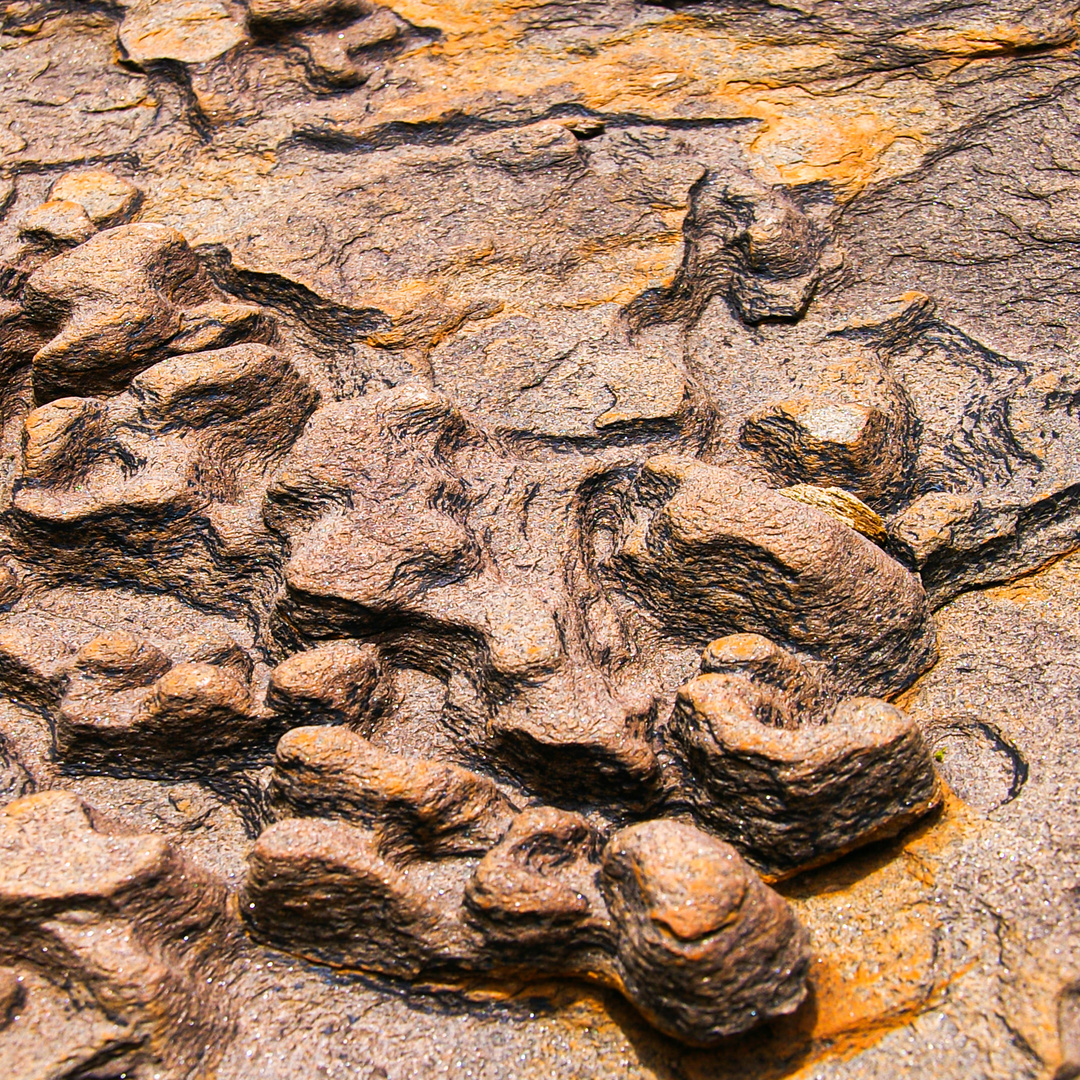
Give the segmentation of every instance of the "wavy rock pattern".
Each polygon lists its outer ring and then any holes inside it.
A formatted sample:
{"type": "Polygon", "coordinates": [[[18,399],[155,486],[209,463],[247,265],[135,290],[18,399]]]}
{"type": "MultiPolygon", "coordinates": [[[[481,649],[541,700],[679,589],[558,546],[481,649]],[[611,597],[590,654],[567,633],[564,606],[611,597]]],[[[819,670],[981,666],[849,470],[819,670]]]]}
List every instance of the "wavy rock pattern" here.
{"type": "MultiPolygon", "coordinates": [[[[1010,943],[1011,924],[985,899],[988,851],[1024,848],[1002,823],[1028,789],[1036,819],[1053,802],[1006,721],[961,717],[940,672],[962,684],[953,598],[1031,572],[1080,544],[1077,401],[1070,329],[1080,315],[1063,254],[1076,246],[1075,4],[766,4],[387,0],[176,0],[79,6],[19,0],[0,16],[0,474],[0,1074],[43,1078],[470,1074],[421,1058],[441,1037],[417,1034],[414,1005],[439,1001],[439,1022],[498,1075],[781,1076],[831,1052],[836,1076],[897,1075],[902,1046],[951,990],[979,1045],[950,1075],[1074,1075],[1077,970],[1010,943]],[[547,993],[555,1017],[574,993],[602,1018],[568,1062],[492,1049],[537,1036],[512,1010],[547,993]],[[999,966],[968,984],[993,938],[999,966]]],[[[978,608],[999,637],[971,645],[1000,676],[1000,650],[1029,631],[978,608]]],[[[1039,663],[1038,686],[1071,686],[1066,661],[1039,663]]]]}

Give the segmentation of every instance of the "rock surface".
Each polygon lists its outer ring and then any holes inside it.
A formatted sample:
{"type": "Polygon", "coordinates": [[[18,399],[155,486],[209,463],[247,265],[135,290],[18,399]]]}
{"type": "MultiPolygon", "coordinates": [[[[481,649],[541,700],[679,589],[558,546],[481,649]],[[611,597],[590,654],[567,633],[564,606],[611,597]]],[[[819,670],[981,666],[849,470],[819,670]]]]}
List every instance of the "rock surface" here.
{"type": "Polygon", "coordinates": [[[88,5],[12,0],[0,8],[0,926],[0,1076],[105,1080],[623,1076],[647,1079],[1069,1078],[1080,1071],[1075,799],[1080,427],[1075,369],[1080,160],[1075,135],[1080,7],[1072,1],[739,4],[680,0],[177,0],[88,5]]]}

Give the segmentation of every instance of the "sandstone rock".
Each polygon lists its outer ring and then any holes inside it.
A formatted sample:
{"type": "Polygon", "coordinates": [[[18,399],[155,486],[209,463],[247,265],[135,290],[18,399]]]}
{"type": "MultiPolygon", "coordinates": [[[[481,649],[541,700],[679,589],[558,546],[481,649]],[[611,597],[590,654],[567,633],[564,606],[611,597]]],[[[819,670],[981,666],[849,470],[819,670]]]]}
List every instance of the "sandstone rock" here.
{"type": "Polygon", "coordinates": [[[250,684],[254,674],[254,663],[249,653],[226,633],[203,632],[177,635],[176,644],[186,659],[193,663],[206,663],[231,673],[240,683],[250,684]]]}
{"type": "MultiPolygon", "coordinates": [[[[358,21],[342,26],[339,21],[332,19],[330,25],[295,34],[296,40],[307,52],[309,70],[313,83],[339,88],[361,85],[372,75],[373,67],[368,61],[368,52],[383,51],[401,35],[407,24],[387,8],[379,8],[358,21]]],[[[347,10],[343,17],[350,18],[347,10]]]]}
{"type": "Polygon", "coordinates": [[[800,484],[816,483],[850,490],[867,499],[880,499],[904,466],[904,442],[896,420],[880,409],[863,405],[800,400],[778,403],[748,418],[742,430],[742,444],[761,455],[775,475],[800,484]]]}
{"type": "MultiPolygon", "coordinates": [[[[32,794],[36,786],[33,779],[21,762],[9,739],[0,733],[0,807],[25,795],[32,794]]],[[[4,1011],[0,1005],[0,1015],[4,1011]]]]}
{"type": "Polygon", "coordinates": [[[379,857],[372,834],[349,824],[312,819],[288,819],[270,826],[260,837],[251,855],[245,891],[247,916],[254,930],[277,943],[344,963],[390,974],[412,976],[455,951],[457,930],[404,874],[379,857]]]}
{"type": "Polygon", "coordinates": [[[12,565],[0,563],[0,611],[6,611],[18,600],[22,593],[23,587],[17,571],[12,565]]]}
{"type": "Polygon", "coordinates": [[[724,471],[686,460],[660,457],[644,464],[632,496],[640,508],[608,565],[630,576],[645,603],[673,630],[691,634],[724,630],[764,634],[823,659],[839,686],[849,692],[886,692],[901,689],[934,660],[934,644],[926,596],[917,578],[853,530],[829,516],[724,471]]]}
{"type": "Polygon", "coordinates": [[[480,162],[501,166],[508,169],[535,169],[572,166],[579,161],[581,153],[580,143],[566,126],[556,121],[546,121],[507,131],[496,132],[477,140],[470,149],[471,155],[480,162]]]}
{"type": "Polygon", "coordinates": [[[702,793],[696,804],[701,818],[773,880],[835,857],[855,847],[893,834],[940,803],[941,789],[922,736],[910,718],[894,707],[876,699],[854,698],[840,702],[826,723],[789,730],[770,725],[758,706],[760,694],[749,680],[735,675],[704,674],[680,689],[669,732],[688,762],[702,793]]]}
{"type": "Polygon", "coordinates": [[[706,1046],[769,1017],[789,1013],[803,1001],[808,964],[808,939],[785,901],[765,886],[731,848],[687,825],[661,820],[617,832],[601,853],[599,836],[581,815],[539,806],[522,812],[470,873],[459,861],[443,868],[383,858],[376,833],[354,826],[314,819],[281,821],[263,832],[251,856],[244,894],[248,922],[259,936],[319,959],[407,977],[444,976],[452,971],[512,971],[528,979],[556,972],[583,973],[617,987],[662,1031],[706,1046]],[[449,896],[464,907],[454,912],[449,896]]]}
{"type": "Polygon", "coordinates": [[[75,649],[63,632],[34,625],[28,625],[22,620],[9,618],[0,627],[0,686],[16,699],[39,705],[55,705],[59,700],[74,657],[75,649]]]}
{"type": "Polygon", "coordinates": [[[260,741],[271,725],[269,717],[252,707],[250,688],[230,670],[207,663],[183,663],[172,666],[161,653],[126,636],[121,643],[115,634],[105,641],[99,638],[80,651],[76,674],[69,683],[56,721],[57,750],[73,767],[122,769],[136,772],[196,760],[206,764],[216,757],[248,748],[260,741]]]}
{"type": "Polygon", "coordinates": [[[764,885],[732,848],[685,825],[664,820],[629,827],[616,834],[604,849],[601,883],[613,920],[618,927],[618,956],[627,995],[659,1029],[693,1043],[708,1044],[756,1025],[763,1018],[792,1013],[804,999],[809,959],[809,938],[783,899],[764,885]]]}
{"type": "Polygon", "coordinates": [[[365,0],[249,0],[248,9],[252,22],[274,27],[317,23],[334,19],[353,19],[370,13],[372,5],[365,0]]]}
{"type": "MultiPolygon", "coordinates": [[[[436,386],[469,413],[499,431],[527,433],[531,437],[593,439],[600,433],[682,421],[688,412],[688,391],[674,335],[662,327],[630,339],[613,311],[584,314],[565,314],[541,319],[516,316],[484,323],[436,349],[430,358],[436,386]]],[[[506,134],[491,137],[472,153],[514,169],[546,168],[554,145],[564,154],[577,150],[577,142],[564,126],[549,122],[535,138],[542,149],[528,150],[527,134],[533,129],[513,133],[514,145],[506,134]],[[533,165],[528,164],[530,151],[538,157],[533,165]]]]}
{"type": "Polygon", "coordinates": [[[44,544],[63,534],[67,557],[41,568],[49,576],[81,577],[107,564],[111,575],[157,589],[162,575],[196,602],[212,607],[244,605],[246,590],[237,590],[237,573],[271,572],[280,548],[257,514],[264,478],[296,436],[316,402],[312,390],[285,356],[259,343],[243,343],[205,352],[175,356],[145,369],[127,392],[110,399],[60,399],[31,412],[24,424],[22,467],[14,499],[16,527],[44,544]]]}
{"type": "Polygon", "coordinates": [[[67,173],[50,188],[50,199],[71,201],[81,205],[93,224],[99,229],[110,228],[127,223],[137,211],[142,200],[142,193],[135,184],[104,169],[84,169],[67,173]]]}
{"type": "Polygon", "coordinates": [[[832,695],[818,672],[809,668],[790,652],[758,634],[735,634],[711,642],[702,653],[701,673],[741,676],[749,680],[761,695],[754,703],[764,723],[775,727],[796,728],[807,722],[820,722],[830,706],[832,695]]]}
{"type": "Polygon", "coordinates": [[[90,678],[105,680],[116,690],[148,686],[165,673],[171,666],[169,659],[157,648],[129,633],[121,632],[100,635],[83,645],[76,654],[74,664],[77,673],[90,678]]]}
{"type": "Polygon", "coordinates": [[[387,704],[382,668],[376,647],[345,642],[333,642],[294,655],[277,666],[272,672],[267,692],[267,705],[286,718],[291,725],[300,726],[313,723],[346,724],[362,730],[370,726],[387,704]]]}
{"type": "Polygon", "coordinates": [[[538,790],[553,793],[570,785],[602,801],[617,797],[638,805],[648,804],[655,795],[654,788],[659,776],[659,764],[651,739],[656,702],[646,694],[621,691],[610,686],[597,674],[570,667],[521,688],[492,717],[488,726],[493,749],[538,790]]]}
{"type": "Polygon", "coordinates": [[[23,220],[20,235],[24,239],[62,247],[73,247],[87,240],[97,231],[95,226],[80,203],[54,197],[29,213],[23,220]]]}
{"type": "Polygon", "coordinates": [[[483,853],[506,831],[513,809],[489,779],[453,765],[406,758],[383,751],[344,727],[295,728],[278,741],[271,792],[290,812],[307,817],[339,818],[371,828],[380,851],[404,859],[417,852],[430,857],[483,853]]]}
{"type": "MultiPolygon", "coordinates": [[[[206,946],[222,965],[174,960],[167,934],[203,876],[123,886],[154,898],[143,930],[65,897],[61,939],[42,940],[40,897],[0,927],[29,996],[0,1039],[0,1076],[191,1080],[320,1075],[709,1075],[711,1080],[806,1072],[859,1078],[1064,1075],[1074,1066],[1075,864],[1069,801],[1075,757],[1075,560],[1080,534],[1080,378],[1074,369],[1077,113],[1075,0],[795,4],[302,0],[81,4],[12,0],[0,24],[0,691],[0,801],[61,782],[235,880],[271,810],[301,816],[266,829],[244,901],[257,941],[206,946]],[[788,883],[789,910],[709,833],[736,840],[770,876],[792,873],[911,820],[934,777],[911,729],[878,698],[900,694],[951,784],[941,816],[788,883]],[[696,712],[677,700],[703,649],[701,681],[722,689],[696,712]],[[560,980],[588,978],[624,993],[647,1020],[596,993],[560,980]],[[326,963],[422,982],[411,992],[326,963]],[[928,611],[937,605],[945,649],[936,667],[928,611]],[[791,912],[813,933],[815,960],[804,980],[805,945],[791,912]],[[152,981],[161,969],[183,984],[178,999],[152,981]]],[[[84,825],[54,844],[86,883],[84,825]]],[[[110,848],[101,863],[120,875],[130,862],[110,848]]]]}
{"type": "Polygon", "coordinates": [[[137,403],[139,424],[147,430],[166,433],[179,427],[205,433],[223,460],[221,465],[234,465],[238,456],[253,456],[270,447],[280,448],[282,441],[290,441],[315,406],[316,397],[288,359],[263,344],[245,343],[173,357],[141,372],[131,383],[130,394],[137,403]]]}
{"type": "Polygon", "coordinates": [[[56,790],[22,798],[0,810],[0,905],[0,960],[38,969],[54,980],[61,980],[128,1024],[130,1045],[139,1048],[145,1057],[179,1073],[206,1059],[206,1045],[229,1035],[229,1024],[215,1003],[220,998],[214,984],[237,945],[224,913],[225,891],[204,873],[184,863],[162,837],[109,834],[94,827],[89,809],[72,793],[56,790]]]}
{"type": "Polygon", "coordinates": [[[666,288],[643,292],[630,306],[632,320],[639,323],[680,319],[695,322],[712,296],[723,295],[746,323],[755,324],[769,318],[799,318],[824,272],[835,270],[843,259],[828,242],[828,232],[785,191],[766,185],[745,174],[708,171],[693,188],[691,209],[684,224],[687,251],[673,283],[666,288]]]}
{"type": "Polygon", "coordinates": [[[23,436],[23,475],[28,481],[48,483],[58,482],[70,486],[100,457],[107,438],[107,410],[104,403],[94,399],[78,398],[60,398],[36,409],[25,418],[23,436]]]}
{"type": "Polygon", "coordinates": [[[160,2],[139,0],[128,7],[119,32],[119,40],[129,58],[136,64],[148,65],[158,61],[177,61],[189,64],[206,63],[239,45],[247,39],[242,27],[230,17],[227,7],[216,0],[167,0],[160,2]]]}
{"type": "Polygon", "coordinates": [[[499,955],[516,962],[537,965],[537,953],[542,950],[549,963],[567,949],[579,948],[590,939],[610,933],[611,924],[597,887],[598,837],[586,820],[578,814],[546,808],[524,810],[514,821],[504,837],[482,858],[465,888],[464,901],[468,916],[499,955]]]}
{"type": "Polygon", "coordinates": [[[10,968],[0,968],[0,1030],[10,1022],[13,1013],[18,1009],[25,999],[25,993],[22,980],[18,975],[16,971],[10,968]]]}
{"type": "Polygon", "coordinates": [[[165,355],[167,343],[180,329],[180,306],[205,302],[217,296],[183,237],[177,231],[156,225],[126,225],[100,232],[81,245],[49,261],[29,278],[23,298],[29,318],[55,330],[56,336],[36,354],[34,365],[35,392],[40,403],[67,395],[120,392],[133,375],[165,355]]]}

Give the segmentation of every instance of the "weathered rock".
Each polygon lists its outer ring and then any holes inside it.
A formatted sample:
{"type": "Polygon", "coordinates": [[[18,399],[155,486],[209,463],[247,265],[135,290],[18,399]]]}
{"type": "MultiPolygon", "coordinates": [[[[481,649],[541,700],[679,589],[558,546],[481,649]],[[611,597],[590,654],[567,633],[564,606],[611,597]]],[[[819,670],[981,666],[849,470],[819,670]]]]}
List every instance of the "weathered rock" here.
{"type": "Polygon", "coordinates": [[[250,0],[248,7],[251,21],[272,26],[284,26],[317,23],[333,19],[351,19],[370,13],[372,6],[367,0],[250,0]]]}
{"type": "Polygon", "coordinates": [[[230,1024],[214,1003],[220,998],[214,985],[234,954],[237,942],[225,913],[225,890],[206,874],[185,863],[161,836],[109,834],[94,827],[89,809],[70,792],[50,791],[20,799],[0,810],[0,960],[25,965],[70,985],[124,1024],[129,1047],[138,1048],[140,1058],[182,1075],[215,1056],[211,1047],[229,1035],[230,1024]]]}
{"type": "Polygon", "coordinates": [[[742,430],[742,444],[760,455],[775,475],[799,483],[815,483],[852,489],[864,497],[880,499],[904,465],[904,441],[895,421],[879,409],[870,406],[805,400],[796,400],[773,405],[747,419],[742,430]]]}
{"type": "MultiPolygon", "coordinates": [[[[0,732],[0,806],[34,792],[35,786],[34,780],[20,761],[9,739],[0,732]]],[[[4,1010],[0,1006],[0,1014],[4,1010]]]]}
{"type": "Polygon", "coordinates": [[[35,355],[34,386],[39,403],[74,394],[116,393],[125,388],[133,375],[167,354],[167,342],[181,330],[180,309],[219,298],[181,234],[163,226],[140,224],[108,229],[52,260],[31,275],[23,297],[28,316],[41,325],[54,328],[54,338],[35,355]]]}
{"type": "MultiPolygon", "coordinates": [[[[520,813],[470,873],[460,859],[441,867],[385,856],[376,830],[322,820],[289,818],[264,831],[251,855],[244,893],[248,922],[260,937],[321,960],[414,978],[461,972],[511,971],[529,979],[553,973],[586,974],[618,988],[661,1030],[693,1043],[713,1044],[766,1018],[794,1011],[805,996],[809,956],[807,937],[784,900],[767,888],[731,847],[685,824],[658,821],[621,830],[602,851],[598,833],[578,814],[539,806],[520,813]]],[[[392,820],[396,810],[384,802],[380,811],[392,820]]],[[[443,811],[452,822],[458,811],[447,805],[443,811]]]]}
{"type": "Polygon", "coordinates": [[[490,779],[453,765],[401,757],[381,750],[345,727],[295,728],[278,741],[271,792],[291,813],[307,817],[338,818],[367,826],[373,833],[380,852],[404,859],[419,853],[429,857],[482,853],[496,843],[508,826],[514,810],[490,779]]]}
{"type": "Polygon", "coordinates": [[[841,702],[824,723],[792,729],[770,724],[762,693],[749,679],[736,675],[704,674],[680,689],[669,732],[687,761],[701,794],[694,802],[703,822],[739,849],[760,870],[774,880],[836,857],[855,847],[894,834],[939,804],[943,796],[927,748],[912,719],[884,701],[852,697],[841,702]]]}
{"type": "Polygon", "coordinates": [[[647,804],[652,800],[660,768],[651,739],[657,703],[649,694],[610,686],[601,673],[569,668],[521,687],[490,719],[488,731],[493,749],[537,790],[554,793],[572,787],[602,802],[617,797],[633,805],[647,804]]]}
{"type": "Polygon", "coordinates": [[[710,171],[693,188],[693,202],[683,226],[687,242],[683,262],[670,287],[644,293],[631,304],[632,319],[642,323],[680,319],[695,322],[712,296],[723,295],[746,323],[756,324],[766,319],[794,319],[803,314],[822,275],[837,268],[842,259],[830,245],[820,219],[820,206],[807,211],[788,193],[761,183],[750,176],[710,171]]]}
{"type": "Polygon", "coordinates": [[[338,822],[295,818],[276,823],[263,833],[252,851],[245,891],[248,919],[254,930],[279,944],[341,963],[395,975],[413,976],[455,951],[457,930],[406,876],[380,857],[373,835],[358,827],[338,822]]]}
{"type": "MultiPolygon", "coordinates": [[[[430,357],[436,387],[454,400],[462,409],[497,431],[551,439],[594,438],[600,433],[689,423],[691,410],[677,336],[670,328],[659,328],[630,338],[615,309],[604,312],[564,313],[544,319],[527,319],[520,316],[489,321],[437,348],[430,357]]],[[[512,146],[502,134],[472,152],[486,159],[510,162],[509,168],[545,168],[553,166],[551,145],[577,152],[578,142],[562,125],[545,125],[560,132],[557,139],[530,150],[524,132],[515,132],[512,146]],[[529,166],[529,152],[537,159],[529,166]]]]}
{"type": "Polygon", "coordinates": [[[388,693],[377,647],[342,641],[330,643],[294,654],[273,669],[267,691],[267,705],[285,718],[291,726],[319,723],[328,724],[346,724],[361,731],[368,730],[388,706],[388,693]]]}
{"type": "Polygon", "coordinates": [[[97,229],[110,228],[127,223],[135,215],[142,201],[142,193],[137,186],[125,179],[103,169],[83,169],[67,173],[50,188],[50,199],[70,201],[80,205],[97,229]]]}
{"type": "Polygon", "coordinates": [[[628,827],[615,835],[604,850],[601,883],[614,923],[618,926],[619,963],[627,995],[658,1028],[692,1043],[709,1044],[758,1024],[762,1018],[792,1013],[804,1000],[810,941],[784,900],[762,883],[732,848],[688,826],[665,820],[628,827]]]}
{"type": "Polygon", "coordinates": [[[538,966],[559,962],[559,958],[611,933],[611,924],[596,883],[600,847],[595,830],[578,814],[547,808],[535,808],[519,814],[501,841],[482,858],[465,888],[464,901],[468,917],[504,962],[538,966]]]}
{"type": "MultiPolygon", "coordinates": [[[[207,663],[182,663],[171,667],[167,659],[152,649],[167,669],[160,675],[160,664],[152,663],[132,649],[115,668],[88,665],[83,648],[76,671],[69,683],[56,720],[56,750],[76,769],[108,767],[130,771],[201,760],[207,768],[215,758],[258,745],[273,726],[270,716],[252,706],[250,688],[230,670],[207,663]]],[[[92,653],[115,651],[97,639],[89,645],[92,653]]]]}
{"type": "Polygon", "coordinates": [[[143,371],[128,391],[107,401],[91,398],[60,399],[31,412],[25,419],[21,473],[14,494],[15,527],[42,545],[60,541],[68,557],[39,563],[40,571],[54,578],[83,579],[95,569],[146,587],[176,589],[206,607],[242,607],[247,600],[237,594],[237,575],[273,572],[281,550],[257,514],[265,477],[290,444],[316,403],[314,394],[288,359],[263,344],[246,343],[173,357],[143,371]]]}
{"type": "Polygon", "coordinates": [[[25,1001],[25,993],[22,980],[12,968],[0,968],[0,1031],[9,1023],[15,1010],[25,1001]]]}
{"type": "Polygon", "coordinates": [[[37,705],[55,705],[59,700],[76,650],[66,635],[57,629],[44,627],[18,619],[7,619],[0,627],[0,686],[17,700],[22,700],[37,705]]]}
{"type": "MultiPolygon", "coordinates": [[[[1080,390],[1072,331],[1080,313],[1069,257],[1077,241],[1076,0],[796,4],[314,0],[77,4],[17,0],[0,21],[0,691],[0,800],[63,783],[234,877],[265,822],[272,747],[291,725],[324,725],[284,739],[295,783],[276,810],[304,816],[252,898],[257,935],[314,963],[249,944],[198,991],[222,1024],[168,1057],[179,1006],[163,993],[147,1011],[83,989],[75,964],[15,958],[28,998],[0,1037],[0,1076],[114,1077],[503,1074],[751,1077],[799,1070],[846,1077],[1046,1076],[1072,1069],[1076,859],[1071,856],[1075,606],[1071,552],[1080,541],[1080,390]],[[787,873],[908,820],[907,794],[933,779],[886,705],[851,698],[903,692],[955,798],[921,827],[785,885],[816,946],[807,1007],[743,1040],[719,1034],[795,1005],[802,945],[770,893],[718,929],[746,871],[703,832],[642,820],[670,813],[727,836],[742,828],[787,873]],[[673,710],[704,646],[702,680],[721,680],[726,744],[673,710]],[[684,1043],[725,1041],[721,1053],[696,1054],[582,988],[516,990],[522,982],[565,975],[619,986],[653,1023],[684,1043]],[[326,962],[381,969],[469,989],[451,1005],[317,967],[326,962]],[[943,604],[944,661],[910,685],[932,659],[927,606],[943,604]],[[821,798],[815,830],[792,792],[793,776],[821,798]],[[603,842],[619,839],[619,888],[605,886],[603,842]],[[745,775],[731,745],[754,748],[765,778],[745,775]],[[53,729],[99,738],[97,749],[52,742],[53,729]],[[1064,563],[1001,590],[987,588],[1062,556],[1064,563]],[[837,790],[847,753],[873,764],[837,790]],[[661,454],[694,463],[685,476],[647,464],[661,454]],[[496,1008],[472,1002],[495,986],[511,1000],[496,1008]]],[[[99,969],[100,984],[128,985],[130,957],[99,969]]]]}
{"type": "Polygon", "coordinates": [[[722,631],[760,633],[825,661],[838,686],[850,692],[885,692],[901,690],[934,660],[934,643],[926,596],[917,578],[863,537],[820,511],[797,503],[734,474],[685,459],[657,458],[645,463],[630,494],[635,506],[619,545],[606,564],[612,573],[625,576],[670,631],[694,636],[722,631]]]}
{"type": "Polygon", "coordinates": [[[741,676],[753,683],[759,696],[756,712],[768,726],[791,728],[823,720],[832,702],[832,695],[818,672],[808,667],[790,652],[758,634],[735,634],[711,642],[702,653],[701,673],[741,676]]]}
{"type": "Polygon", "coordinates": [[[154,2],[150,0],[137,0],[128,6],[119,34],[119,40],[129,58],[136,64],[147,65],[160,61],[176,61],[193,64],[210,61],[244,42],[246,36],[241,25],[232,19],[226,5],[215,0],[169,0],[154,2]]]}
{"type": "Polygon", "coordinates": [[[98,230],[79,202],[54,198],[31,211],[24,219],[19,236],[29,241],[53,245],[58,248],[75,246],[89,239],[98,230]]]}

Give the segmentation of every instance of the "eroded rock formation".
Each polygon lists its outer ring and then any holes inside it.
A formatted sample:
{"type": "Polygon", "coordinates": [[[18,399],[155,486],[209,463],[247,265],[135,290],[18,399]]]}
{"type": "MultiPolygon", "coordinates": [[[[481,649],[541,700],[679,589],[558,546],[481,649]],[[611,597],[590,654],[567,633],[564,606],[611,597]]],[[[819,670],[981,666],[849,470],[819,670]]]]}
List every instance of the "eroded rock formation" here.
{"type": "MultiPolygon", "coordinates": [[[[839,13],[818,4],[747,11],[719,3],[471,4],[353,0],[125,1],[109,8],[8,4],[0,36],[18,95],[0,142],[0,686],[13,719],[0,712],[0,1062],[58,1077],[239,1075],[228,1054],[259,1039],[242,1003],[265,992],[269,955],[450,993],[576,978],[616,990],[651,1027],[688,1046],[728,1046],[746,1030],[796,1031],[818,1007],[813,942],[791,879],[902,832],[946,801],[927,731],[897,703],[938,660],[934,609],[968,587],[1009,579],[1078,544],[1076,382],[1052,319],[1036,344],[984,317],[902,246],[959,134],[1007,118],[1022,142],[1028,104],[1076,94],[1057,66],[1076,39],[1073,7],[957,14],[914,4],[839,13]],[[1002,85],[999,111],[971,99],[963,71],[974,64],[1002,85]],[[27,1033],[53,1016],[64,1034],[46,1051],[27,1033]],[[40,105],[77,112],[36,126],[40,105]]],[[[1048,218],[1025,227],[1042,245],[1074,243],[1061,191],[1075,187],[1076,153],[1048,123],[1048,218]]],[[[947,214],[909,238],[940,253],[947,214]]],[[[1028,306],[1045,312],[1061,299],[1050,285],[1028,306]]],[[[981,166],[932,188],[970,187],[981,166]]],[[[948,244],[974,244],[958,225],[948,244]]]]}

